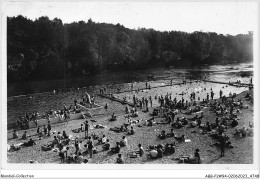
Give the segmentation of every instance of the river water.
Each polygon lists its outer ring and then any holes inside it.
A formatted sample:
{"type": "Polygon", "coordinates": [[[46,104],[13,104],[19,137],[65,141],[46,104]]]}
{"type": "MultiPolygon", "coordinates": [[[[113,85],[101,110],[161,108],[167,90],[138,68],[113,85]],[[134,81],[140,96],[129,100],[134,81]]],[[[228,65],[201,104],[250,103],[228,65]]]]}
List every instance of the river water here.
{"type": "Polygon", "coordinates": [[[58,80],[39,81],[17,82],[7,83],[7,95],[8,97],[35,93],[48,92],[55,90],[62,89],[65,87],[69,88],[72,87],[76,88],[80,87],[86,87],[87,91],[93,92],[97,90],[102,85],[110,86],[110,88],[124,88],[134,81],[137,82],[141,82],[148,81],[147,75],[154,75],[155,81],[151,82],[152,84],[165,83],[171,79],[173,79],[173,82],[179,82],[186,78],[198,78],[202,77],[208,80],[225,82],[241,80],[242,83],[248,83],[253,76],[253,63],[243,63],[241,64],[220,65],[206,66],[195,66],[192,68],[173,68],[169,69],[161,68],[157,68],[140,71],[117,72],[111,73],[105,73],[97,75],[91,76],[86,76],[74,78],[66,78],[58,80]]]}

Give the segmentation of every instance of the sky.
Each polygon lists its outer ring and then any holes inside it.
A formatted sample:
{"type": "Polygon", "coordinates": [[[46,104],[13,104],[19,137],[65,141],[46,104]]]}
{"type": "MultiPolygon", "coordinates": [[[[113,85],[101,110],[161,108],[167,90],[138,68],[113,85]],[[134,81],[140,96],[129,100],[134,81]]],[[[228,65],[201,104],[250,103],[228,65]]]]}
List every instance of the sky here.
{"type": "Polygon", "coordinates": [[[84,2],[77,2],[6,2],[3,6],[5,16],[13,16],[22,15],[33,20],[42,16],[47,16],[51,19],[56,17],[61,19],[65,23],[77,22],[82,20],[87,22],[91,18],[94,22],[118,24],[119,23],[128,28],[134,29],[141,28],[152,28],[161,31],[177,31],[192,32],[196,31],[211,32],[216,32],[220,34],[228,34],[233,35],[242,34],[246,34],[250,31],[255,31],[257,27],[257,6],[256,2],[165,2],[84,2]]]}

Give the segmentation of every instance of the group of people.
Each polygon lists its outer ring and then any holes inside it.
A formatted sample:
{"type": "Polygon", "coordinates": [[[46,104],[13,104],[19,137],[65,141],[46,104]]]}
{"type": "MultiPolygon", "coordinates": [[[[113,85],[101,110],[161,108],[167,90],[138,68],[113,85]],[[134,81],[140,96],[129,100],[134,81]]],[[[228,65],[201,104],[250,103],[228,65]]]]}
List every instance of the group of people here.
{"type": "MultiPolygon", "coordinates": [[[[185,135],[177,136],[174,132],[174,128],[180,128],[186,126],[202,128],[203,134],[208,134],[211,136],[217,136],[217,143],[211,144],[220,147],[221,151],[221,156],[224,156],[225,148],[232,147],[231,143],[226,136],[225,132],[228,126],[234,128],[238,126],[238,119],[236,113],[243,105],[242,100],[235,100],[236,94],[231,94],[230,99],[223,95],[223,91],[219,90],[220,99],[209,103],[209,101],[214,99],[214,93],[211,88],[210,97],[208,92],[205,99],[197,103],[195,100],[195,92],[191,93],[190,102],[182,97],[179,101],[170,94],[155,96],[155,100],[158,100],[160,107],[153,110],[151,119],[145,121],[147,126],[153,126],[155,122],[155,117],[161,117],[165,118],[165,124],[168,124],[172,127],[170,132],[168,133],[164,130],[157,136],[163,140],[169,137],[173,137],[180,142],[185,142],[185,135]],[[221,120],[217,117],[214,123],[206,122],[206,124],[201,124],[205,114],[202,111],[200,117],[197,113],[193,118],[181,117],[178,116],[175,121],[175,116],[182,110],[187,110],[189,111],[182,114],[191,115],[202,110],[203,105],[208,105],[219,116],[222,116],[221,120]]],[[[85,132],[85,139],[74,138],[76,140],[71,140],[64,130],[62,134],[59,131],[52,141],[44,147],[55,148],[56,146],[59,150],[59,154],[62,164],[68,160],[78,163],[84,162],[85,157],[83,156],[86,152],[92,158],[94,154],[98,152],[94,141],[97,140],[97,143],[102,145],[102,150],[118,155],[116,162],[122,164],[124,161],[121,152],[122,147],[128,147],[128,141],[125,135],[120,142],[118,140],[112,148],[109,139],[104,135],[101,137],[93,136],[89,136],[89,130],[90,126],[87,120],[80,127],[76,132],[85,132]],[[76,151],[71,154],[69,154],[71,147],[68,142],[72,142],[76,151]]],[[[170,144],[151,146],[148,147],[148,156],[154,159],[157,158],[161,158],[166,155],[175,153],[175,143],[170,144]]],[[[133,94],[133,102],[135,107],[130,110],[127,106],[125,110],[127,114],[131,114],[130,118],[138,116],[137,106],[139,106],[141,111],[144,107],[148,112],[148,105],[153,106],[153,101],[151,95],[147,98],[143,97],[140,99],[133,94]]],[[[77,106],[78,101],[76,99],[69,109],[64,104],[64,109],[56,111],[51,110],[46,112],[45,116],[49,119],[53,115],[59,115],[67,120],[70,112],[76,112],[79,110],[77,106]]],[[[47,125],[42,126],[43,132],[38,125],[37,127],[37,132],[38,136],[50,136],[52,127],[49,120],[47,125]]],[[[240,129],[236,129],[235,135],[241,136],[245,136],[253,133],[253,125],[249,125],[249,129],[244,128],[240,129]]],[[[135,132],[131,121],[128,120],[129,124],[131,123],[130,129],[125,125],[115,129],[115,131],[126,132],[126,134],[133,135],[135,132]]],[[[199,149],[196,149],[193,157],[187,157],[188,162],[200,163],[200,158],[199,149]]],[[[82,104],[94,104],[95,98],[86,94],[86,96],[82,98],[82,104]]],[[[36,111],[30,116],[27,112],[23,120],[30,121],[32,120],[37,122],[38,113],[36,111]]],[[[141,158],[145,152],[142,145],[138,143],[138,150],[132,152],[131,155],[134,156],[139,155],[141,158]]],[[[37,145],[31,138],[29,141],[23,144],[25,146],[37,145]]],[[[113,121],[117,120],[117,116],[113,113],[110,120],[113,121]]],[[[21,139],[28,139],[27,132],[25,131],[21,139]]],[[[13,132],[13,138],[17,138],[19,137],[15,129],[13,132]]],[[[106,94],[106,88],[102,88],[99,93],[106,94]]],[[[21,125],[22,116],[18,122],[21,125]]],[[[246,97],[252,97],[248,93],[246,97]]],[[[145,88],[149,88],[148,83],[145,88]]]]}

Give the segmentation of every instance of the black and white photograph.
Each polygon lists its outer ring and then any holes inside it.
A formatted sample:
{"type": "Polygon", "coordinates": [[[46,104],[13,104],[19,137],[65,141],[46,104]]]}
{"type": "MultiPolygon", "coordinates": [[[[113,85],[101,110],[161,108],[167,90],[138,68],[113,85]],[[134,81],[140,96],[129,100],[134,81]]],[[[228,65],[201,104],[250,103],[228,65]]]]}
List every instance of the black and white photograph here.
{"type": "MultiPolygon", "coordinates": [[[[1,98],[1,140],[3,161],[5,165],[24,166],[56,166],[62,168],[68,166],[84,168],[91,166],[121,168],[125,165],[130,167],[141,166],[150,169],[154,166],[183,169],[203,166],[212,168],[224,166],[252,166],[259,168],[258,154],[259,150],[259,123],[258,119],[259,99],[259,85],[258,74],[259,66],[256,58],[259,53],[256,47],[259,31],[259,1],[232,1],[228,2],[206,1],[191,2],[167,1],[138,2],[134,1],[113,2],[105,1],[45,1],[2,1],[1,98]]],[[[254,173],[250,176],[240,172],[243,177],[257,178],[259,173],[254,173]]],[[[193,177],[191,173],[186,173],[189,177],[193,177]]]]}

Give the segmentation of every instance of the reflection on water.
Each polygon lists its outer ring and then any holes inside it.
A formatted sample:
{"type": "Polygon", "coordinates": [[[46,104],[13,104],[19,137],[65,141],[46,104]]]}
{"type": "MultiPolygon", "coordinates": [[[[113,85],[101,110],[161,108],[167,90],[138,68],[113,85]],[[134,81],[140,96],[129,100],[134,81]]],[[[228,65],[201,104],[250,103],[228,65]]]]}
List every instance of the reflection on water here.
{"type": "Polygon", "coordinates": [[[99,85],[120,84],[126,83],[130,83],[134,81],[144,81],[148,80],[147,76],[151,74],[154,76],[156,81],[167,80],[173,79],[175,81],[179,81],[185,78],[192,79],[201,78],[205,78],[209,80],[229,82],[230,81],[234,81],[241,80],[241,82],[248,83],[253,74],[253,64],[241,64],[224,65],[202,66],[196,66],[192,68],[188,68],[166,69],[164,68],[150,69],[143,71],[128,72],[124,72],[106,73],[93,76],[85,76],[76,78],[56,80],[42,81],[19,82],[7,84],[8,97],[13,96],[25,94],[29,94],[39,92],[44,92],[65,87],[87,87],[87,88],[99,85]]]}

